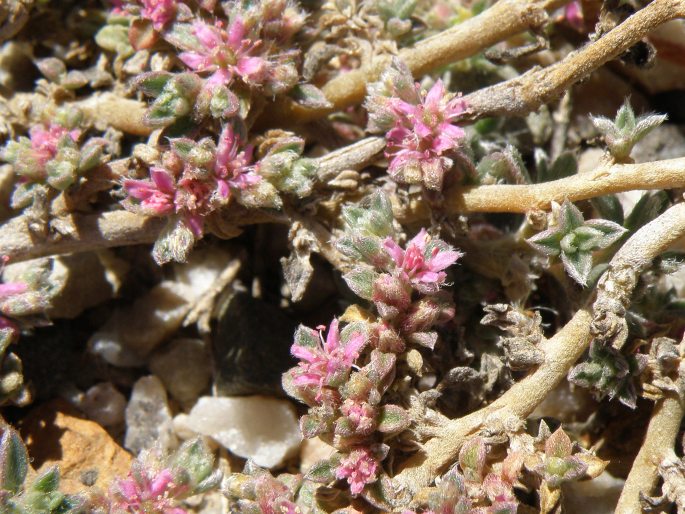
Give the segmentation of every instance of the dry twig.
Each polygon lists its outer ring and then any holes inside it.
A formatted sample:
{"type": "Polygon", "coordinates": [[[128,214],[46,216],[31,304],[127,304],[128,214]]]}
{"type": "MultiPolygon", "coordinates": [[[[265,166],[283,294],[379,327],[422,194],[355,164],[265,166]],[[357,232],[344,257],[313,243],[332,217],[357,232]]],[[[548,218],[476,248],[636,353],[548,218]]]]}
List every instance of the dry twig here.
{"type": "Polygon", "coordinates": [[[616,510],[616,514],[633,514],[641,511],[640,498],[640,493],[650,495],[658,483],[659,477],[658,468],[663,459],[672,452],[680,427],[681,421],[685,412],[683,406],[683,398],[673,393],[669,393],[664,399],[659,401],[656,405],[646,433],[645,439],[632,467],[621,494],[616,510]]]}
{"type": "Polygon", "coordinates": [[[462,119],[471,121],[492,116],[523,116],[554,100],[575,83],[586,77],[594,70],[623,53],[646,36],[649,32],[665,22],[685,16],[685,0],[655,0],[596,41],[577,51],[573,52],[557,63],[541,70],[532,70],[519,77],[479,90],[463,97],[468,109],[462,119]]]}

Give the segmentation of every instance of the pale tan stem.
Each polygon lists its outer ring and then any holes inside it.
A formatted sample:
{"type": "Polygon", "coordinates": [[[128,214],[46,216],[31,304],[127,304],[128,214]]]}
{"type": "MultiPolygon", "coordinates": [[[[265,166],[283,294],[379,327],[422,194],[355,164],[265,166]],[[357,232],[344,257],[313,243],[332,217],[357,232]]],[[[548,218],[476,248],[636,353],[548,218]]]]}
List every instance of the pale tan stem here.
{"type": "MultiPolygon", "coordinates": [[[[496,212],[524,213],[532,209],[548,209],[552,201],[562,203],[565,199],[576,201],[632,190],[659,190],[685,187],[685,157],[667,160],[636,164],[609,164],[603,165],[593,171],[549,182],[527,185],[490,185],[456,188],[445,193],[445,203],[448,213],[496,212]]],[[[401,223],[430,218],[430,213],[423,204],[398,210],[396,214],[401,223]]]]}
{"type": "Polygon", "coordinates": [[[124,98],[111,93],[93,94],[87,99],[72,103],[73,105],[81,109],[88,118],[99,128],[103,130],[110,126],[125,133],[140,136],[147,136],[154,130],[149,126],[144,124],[143,120],[147,107],[145,103],[136,100],[124,98]]]}
{"type": "Polygon", "coordinates": [[[683,404],[683,398],[673,393],[669,393],[665,398],[657,402],[641,448],[637,455],[623,489],[615,513],[619,514],[631,514],[641,512],[640,492],[648,496],[652,494],[659,480],[658,468],[663,459],[672,452],[674,447],[684,413],[683,404]]]}
{"type": "Polygon", "coordinates": [[[572,85],[586,77],[597,68],[620,55],[642,39],[652,30],[665,22],[681,17],[685,17],[685,0],[655,0],[599,39],[572,53],[557,63],[541,70],[532,70],[519,77],[479,90],[463,97],[468,109],[462,119],[472,120],[495,116],[523,116],[534,111],[558,97],[572,85]]]}
{"type": "MultiPolygon", "coordinates": [[[[550,340],[543,342],[541,348],[545,353],[545,361],[536,371],[513,386],[495,402],[465,417],[451,421],[441,429],[441,434],[424,444],[423,451],[410,459],[404,468],[395,478],[405,489],[413,493],[426,486],[457,459],[459,450],[466,439],[480,429],[487,418],[494,417],[504,420],[510,417],[525,419],[559,383],[566,375],[591,342],[590,325],[592,314],[583,308],[550,340]]],[[[612,259],[606,273],[611,273],[613,269],[625,270],[629,267],[636,276],[649,266],[654,258],[667,249],[675,241],[685,234],[685,203],[680,203],[670,208],[660,216],[637,231],[621,248],[612,259]]]]}
{"type": "Polygon", "coordinates": [[[131,213],[127,211],[118,210],[95,215],[83,215],[75,214],[56,219],[58,229],[46,238],[33,234],[30,228],[30,219],[24,216],[15,217],[0,226],[0,255],[9,257],[12,262],[51,255],[87,251],[107,247],[132,245],[153,242],[164,224],[164,220],[131,213]]]}
{"type": "MultiPolygon", "coordinates": [[[[527,30],[540,28],[548,19],[548,11],[563,5],[570,0],[501,0],[482,13],[451,28],[419,42],[412,47],[401,50],[398,55],[407,65],[416,78],[440,67],[472,56],[497,43],[527,30]]],[[[314,120],[362,101],[366,93],[366,85],[370,82],[377,80],[381,72],[388,66],[391,56],[385,55],[376,58],[366,67],[339,75],[324,86],[323,91],[326,97],[333,106],[328,109],[307,109],[284,98],[277,100],[273,110],[269,110],[269,124],[304,122],[314,120]]]]}

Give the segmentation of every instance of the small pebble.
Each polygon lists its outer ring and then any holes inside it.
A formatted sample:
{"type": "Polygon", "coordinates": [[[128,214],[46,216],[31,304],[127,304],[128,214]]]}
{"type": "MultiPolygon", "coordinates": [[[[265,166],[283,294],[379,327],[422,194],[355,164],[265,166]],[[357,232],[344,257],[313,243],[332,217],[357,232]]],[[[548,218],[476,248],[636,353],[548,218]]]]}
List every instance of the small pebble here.
{"type": "Polygon", "coordinates": [[[301,437],[296,413],[292,404],[287,401],[261,396],[248,397],[202,397],[188,414],[177,415],[173,422],[178,436],[186,437],[190,434],[200,434],[210,437],[238,456],[251,459],[259,466],[266,468],[273,468],[283,463],[285,459],[297,452],[301,442],[301,437]]]}

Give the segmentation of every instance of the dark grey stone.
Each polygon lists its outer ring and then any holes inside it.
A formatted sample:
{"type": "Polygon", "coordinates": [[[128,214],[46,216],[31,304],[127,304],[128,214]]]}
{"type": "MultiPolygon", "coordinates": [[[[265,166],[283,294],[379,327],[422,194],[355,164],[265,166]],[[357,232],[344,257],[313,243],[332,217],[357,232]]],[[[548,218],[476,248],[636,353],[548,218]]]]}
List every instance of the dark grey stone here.
{"type": "Polygon", "coordinates": [[[219,312],[212,334],[212,345],[215,386],[218,394],[228,396],[256,394],[283,394],[281,386],[281,374],[297,363],[289,354],[293,336],[297,324],[285,315],[281,309],[253,297],[246,293],[237,293],[228,299],[219,312]]]}

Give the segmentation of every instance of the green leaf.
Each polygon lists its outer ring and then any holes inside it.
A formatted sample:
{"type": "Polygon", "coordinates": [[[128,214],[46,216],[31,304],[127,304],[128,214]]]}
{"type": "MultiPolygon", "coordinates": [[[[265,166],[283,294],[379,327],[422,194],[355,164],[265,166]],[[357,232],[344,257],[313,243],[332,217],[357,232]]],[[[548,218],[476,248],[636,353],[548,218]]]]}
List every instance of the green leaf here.
{"type": "Polygon", "coordinates": [[[314,464],[306,474],[305,476],[305,480],[310,480],[317,483],[328,483],[335,480],[335,470],[338,466],[340,462],[340,454],[335,454],[328,459],[320,461],[314,464]]]}
{"type": "Polygon", "coordinates": [[[344,280],[348,286],[355,294],[364,299],[369,300],[373,300],[373,283],[379,275],[371,269],[366,267],[358,267],[343,275],[344,280]]]}
{"type": "Polygon", "coordinates": [[[600,217],[622,225],[624,221],[624,214],[622,205],[615,195],[607,195],[605,196],[597,197],[592,199],[591,202],[593,206],[598,212],[600,217]]]}
{"type": "Polygon", "coordinates": [[[659,191],[653,194],[645,193],[640,199],[626,219],[624,225],[631,233],[637,230],[654,219],[666,210],[670,203],[670,199],[668,195],[665,191],[659,191]]]}
{"type": "Polygon", "coordinates": [[[575,154],[572,152],[564,152],[558,156],[556,160],[551,165],[549,174],[550,180],[555,180],[571,176],[576,174],[578,170],[578,163],[575,154]]]}
{"type": "Polygon", "coordinates": [[[584,219],[581,211],[571,202],[566,199],[561,206],[559,219],[558,223],[560,232],[567,233],[584,224],[584,219]]]}
{"type": "Polygon", "coordinates": [[[124,58],[133,54],[134,50],[129,41],[128,34],[128,27],[121,25],[105,25],[95,36],[96,43],[102,48],[115,53],[124,58]]]}
{"type": "Polygon", "coordinates": [[[292,88],[289,94],[297,103],[305,107],[313,109],[327,109],[333,106],[320,89],[310,84],[299,84],[292,88]]]}
{"type": "Polygon", "coordinates": [[[155,242],[152,254],[155,261],[160,265],[172,261],[185,263],[195,243],[195,237],[192,231],[184,221],[178,218],[170,218],[166,225],[155,242]]]}
{"type": "Polygon", "coordinates": [[[634,112],[628,100],[626,100],[617,113],[614,124],[622,133],[627,134],[633,131],[636,125],[636,120],[634,112]]]}
{"type": "Polygon", "coordinates": [[[402,431],[408,428],[410,424],[410,419],[408,413],[400,407],[395,405],[385,405],[380,409],[379,423],[377,430],[383,433],[394,433],[402,431]]]}
{"type": "Polygon", "coordinates": [[[0,441],[0,489],[16,493],[22,488],[28,472],[28,454],[23,442],[18,432],[7,425],[0,441]]]}
{"type": "Polygon", "coordinates": [[[642,139],[651,131],[667,120],[667,115],[662,115],[649,114],[641,116],[638,120],[632,135],[632,143],[634,144],[642,139]]]}
{"type": "Polygon", "coordinates": [[[537,250],[549,256],[557,256],[561,251],[561,240],[564,234],[555,229],[548,229],[533,236],[526,241],[537,250]]]}
{"type": "Polygon", "coordinates": [[[132,83],[133,87],[142,92],[147,96],[156,97],[160,95],[163,89],[173,76],[171,73],[163,71],[159,71],[155,72],[150,72],[142,74],[135,78],[132,83]]]}
{"type": "Polygon", "coordinates": [[[58,490],[60,479],[60,474],[58,466],[55,465],[50,467],[39,475],[31,485],[31,489],[38,492],[46,493],[58,490]]]}
{"type": "Polygon", "coordinates": [[[573,279],[581,285],[585,286],[586,284],[592,268],[592,254],[588,252],[583,252],[579,251],[572,254],[561,253],[561,258],[567,272],[573,279]]]}
{"type": "Polygon", "coordinates": [[[212,473],[214,466],[214,458],[212,453],[202,439],[198,437],[187,441],[178,449],[174,457],[174,465],[184,470],[190,477],[193,484],[198,484],[209,477],[212,473]]]}
{"type": "Polygon", "coordinates": [[[301,324],[297,329],[294,336],[294,343],[298,346],[309,348],[316,348],[320,345],[319,335],[316,331],[301,324]]]}

